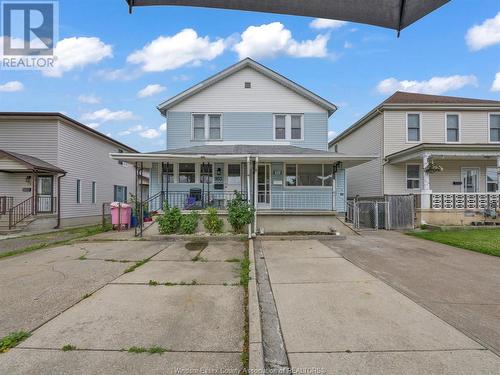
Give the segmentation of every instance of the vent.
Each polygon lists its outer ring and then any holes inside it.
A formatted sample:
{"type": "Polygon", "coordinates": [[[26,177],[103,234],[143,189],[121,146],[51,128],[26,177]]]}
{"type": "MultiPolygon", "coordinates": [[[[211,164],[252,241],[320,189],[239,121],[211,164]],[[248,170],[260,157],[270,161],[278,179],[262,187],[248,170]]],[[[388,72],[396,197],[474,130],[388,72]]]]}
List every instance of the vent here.
{"type": "Polygon", "coordinates": [[[245,82],[244,86],[245,88],[246,89],[250,89],[251,87],[251,82],[245,82]]]}

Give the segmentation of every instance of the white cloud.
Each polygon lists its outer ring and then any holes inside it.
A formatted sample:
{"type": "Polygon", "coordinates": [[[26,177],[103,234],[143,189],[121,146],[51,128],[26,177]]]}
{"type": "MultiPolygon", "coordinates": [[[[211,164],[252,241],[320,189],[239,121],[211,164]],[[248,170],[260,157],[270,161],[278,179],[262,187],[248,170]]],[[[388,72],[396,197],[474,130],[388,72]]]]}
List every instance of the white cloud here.
{"type": "Polygon", "coordinates": [[[105,108],[92,112],[83,114],[82,118],[84,121],[87,120],[100,122],[117,121],[130,120],[135,118],[134,114],[130,111],[122,110],[116,111],[112,111],[106,108],[105,108]]]}
{"type": "Polygon", "coordinates": [[[422,81],[406,80],[399,81],[394,78],[383,79],[377,86],[377,91],[382,94],[390,95],[399,90],[409,92],[431,94],[441,94],[449,91],[456,90],[468,85],[477,86],[477,78],[473,75],[452,75],[454,76],[442,77],[432,77],[431,79],[422,81]]]}
{"type": "Polygon", "coordinates": [[[203,61],[210,61],[222,54],[225,48],[225,41],[220,39],[211,42],[209,37],[199,37],[196,31],[192,29],[185,29],[172,36],[161,36],[146,45],[140,50],[138,50],[129,55],[127,59],[129,63],[141,65],[141,69],[146,72],[158,72],[168,70],[172,70],[188,64],[197,64],[203,61]]]}
{"type": "Polygon", "coordinates": [[[140,135],[141,137],[151,139],[157,138],[162,134],[157,129],[149,128],[151,129],[147,129],[141,132],[140,135]]]}
{"type": "Polygon", "coordinates": [[[260,58],[271,58],[283,54],[295,57],[324,57],[328,56],[327,45],[330,36],[324,35],[318,35],[314,40],[297,41],[293,39],[291,31],[285,28],[283,24],[278,21],[273,23],[249,27],[241,34],[241,41],[234,45],[233,49],[238,53],[240,60],[247,57],[260,58]]]}
{"type": "Polygon", "coordinates": [[[83,94],[78,97],[78,100],[83,103],[92,104],[96,104],[100,103],[101,99],[100,98],[92,94],[88,95],[83,94]]]}
{"type": "Polygon", "coordinates": [[[165,132],[167,129],[167,125],[166,123],[162,123],[159,128],[160,131],[165,132]]]}
{"type": "Polygon", "coordinates": [[[491,91],[500,91],[500,72],[499,72],[497,73],[496,73],[494,81],[491,88],[491,91]]]}
{"type": "Polygon", "coordinates": [[[128,81],[133,80],[139,77],[142,73],[141,71],[124,68],[120,69],[108,70],[99,70],[96,75],[101,78],[110,81],[128,81]]]}
{"type": "Polygon", "coordinates": [[[344,44],[344,48],[349,49],[353,48],[353,44],[347,41],[345,41],[344,44]]]}
{"type": "Polygon", "coordinates": [[[166,87],[163,86],[159,84],[149,84],[138,92],[138,97],[143,98],[155,95],[162,92],[166,90],[166,87]]]}
{"type": "Polygon", "coordinates": [[[317,18],[312,21],[311,22],[309,26],[312,28],[317,29],[337,29],[347,24],[347,22],[345,21],[336,20],[328,19],[317,18]]]}
{"type": "Polygon", "coordinates": [[[100,124],[98,123],[88,123],[87,126],[93,129],[97,128],[97,126],[98,128],[100,124]]]}
{"type": "Polygon", "coordinates": [[[465,38],[468,46],[470,50],[475,51],[488,47],[492,45],[500,43],[500,11],[494,18],[486,19],[482,24],[471,27],[467,32],[465,38]]]}
{"type": "Polygon", "coordinates": [[[4,84],[0,84],[0,92],[13,92],[22,91],[24,88],[24,84],[19,81],[9,81],[4,84]]]}
{"type": "Polygon", "coordinates": [[[141,125],[136,125],[131,127],[126,130],[122,131],[119,132],[118,135],[123,136],[130,135],[130,134],[139,132],[144,130],[145,128],[141,125]]]}
{"type": "Polygon", "coordinates": [[[328,139],[329,141],[336,137],[339,134],[336,131],[330,130],[328,132],[328,139]]]}
{"type": "Polygon", "coordinates": [[[52,68],[41,71],[44,75],[54,77],[61,77],[64,73],[79,67],[83,67],[90,64],[96,64],[105,58],[112,57],[112,47],[104,43],[98,37],[73,37],[69,38],[63,39],[57,43],[53,53],[57,58],[52,68]]]}

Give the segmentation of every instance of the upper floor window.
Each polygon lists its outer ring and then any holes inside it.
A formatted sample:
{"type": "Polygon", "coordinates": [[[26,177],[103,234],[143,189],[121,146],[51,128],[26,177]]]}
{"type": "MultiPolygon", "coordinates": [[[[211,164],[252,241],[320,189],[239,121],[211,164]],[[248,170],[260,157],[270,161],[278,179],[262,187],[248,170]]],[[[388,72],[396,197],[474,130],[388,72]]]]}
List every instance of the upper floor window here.
{"type": "Polygon", "coordinates": [[[459,142],[460,140],[460,122],[459,115],[457,114],[447,114],[446,117],[446,142],[459,142]]]}
{"type": "Polygon", "coordinates": [[[299,114],[276,114],[274,117],[274,140],[303,140],[303,115],[299,114]]]}
{"type": "Polygon", "coordinates": [[[218,140],[222,139],[222,118],[221,114],[193,114],[192,123],[192,140],[218,140]]]}
{"type": "Polygon", "coordinates": [[[420,114],[416,113],[408,113],[407,116],[407,141],[410,142],[419,142],[421,137],[420,116],[420,114]]]}
{"type": "Polygon", "coordinates": [[[489,132],[490,142],[500,142],[500,113],[495,113],[497,114],[490,114],[489,117],[489,132]]]}
{"type": "Polygon", "coordinates": [[[409,163],[406,167],[406,171],[407,189],[409,190],[413,190],[420,189],[420,165],[416,164],[414,165],[409,163]]]}

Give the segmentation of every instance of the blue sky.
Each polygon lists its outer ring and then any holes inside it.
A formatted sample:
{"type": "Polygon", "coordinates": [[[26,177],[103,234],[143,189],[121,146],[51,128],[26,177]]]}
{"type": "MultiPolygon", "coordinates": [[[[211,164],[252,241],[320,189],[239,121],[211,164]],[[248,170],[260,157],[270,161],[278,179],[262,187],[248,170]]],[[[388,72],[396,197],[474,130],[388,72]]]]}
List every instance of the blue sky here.
{"type": "Polygon", "coordinates": [[[339,109],[330,120],[330,130],[338,133],[350,125],[397,89],[447,95],[500,99],[500,0],[454,0],[403,31],[399,40],[394,31],[361,24],[315,21],[311,18],[259,13],[180,7],[137,7],[131,16],[124,0],[84,1],[61,0],[59,4],[60,18],[60,34],[57,49],[61,64],[52,72],[0,70],[0,111],[59,111],[94,127],[98,130],[142,151],[165,149],[164,120],[155,108],[159,103],[248,55],[338,105],[339,109]]]}

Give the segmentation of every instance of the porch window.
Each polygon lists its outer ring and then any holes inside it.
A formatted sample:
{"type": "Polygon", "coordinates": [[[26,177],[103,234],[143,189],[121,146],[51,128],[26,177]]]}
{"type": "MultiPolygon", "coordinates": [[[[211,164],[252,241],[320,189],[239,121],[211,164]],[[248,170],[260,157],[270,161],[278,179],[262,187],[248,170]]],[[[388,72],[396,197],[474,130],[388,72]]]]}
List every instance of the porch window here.
{"type": "Polygon", "coordinates": [[[197,114],[193,115],[193,139],[196,140],[204,140],[205,138],[205,115],[200,115],[197,114]]]}
{"type": "Polygon", "coordinates": [[[332,186],[333,180],[333,165],[331,164],[326,164],[324,165],[323,166],[323,186],[332,186]]]}
{"type": "Polygon", "coordinates": [[[241,183],[241,168],[240,164],[228,164],[228,185],[237,185],[241,183]]]}
{"type": "Polygon", "coordinates": [[[498,183],[497,168],[496,168],[490,167],[492,168],[487,168],[487,174],[486,172],[487,178],[487,182],[486,180],[487,186],[487,192],[497,192],[498,190],[498,183]]]}
{"type": "Polygon", "coordinates": [[[446,141],[449,142],[459,142],[460,137],[459,132],[459,115],[457,114],[447,114],[446,117],[446,137],[447,137],[446,141]]]}
{"type": "Polygon", "coordinates": [[[220,139],[221,139],[221,115],[210,115],[208,116],[209,120],[209,139],[215,140],[220,139]]]}
{"type": "Polygon", "coordinates": [[[500,114],[490,114],[490,120],[489,124],[490,130],[490,142],[500,142],[500,114]]]}
{"type": "Polygon", "coordinates": [[[180,163],[179,166],[179,183],[195,183],[195,164],[193,163],[180,163]]]}
{"type": "Polygon", "coordinates": [[[407,140],[410,142],[419,142],[420,140],[420,114],[416,113],[411,113],[407,114],[407,140]]]}
{"type": "Polygon", "coordinates": [[[117,202],[125,203],[127,200],[127,186],[115,185],[114,186],[114,201],[117,202]]]}
{"type": "Polygon", "coordinates": [[[285,139],[286,137],[286,116],[284,115],[276,115],[275,118],[275,139],[285,139]]]}
{"type": "Polygon", "coordinates": [[[287,164],[286,167],[286,186],[296,186],[297,184],[297,165],[295,164],[287,164]]]}
{"type": "Polygon", "coordinates": [[[91,198],[92,205],[93,204],[95,204],[97,199],[96,198],[96,183],[94,180],[92,183],[91,198]]]}
{"type": "Polygon", "coordinates": [[[412,190],[420,189],[420,165],[407,165],[406,167],[407,183],[407,189],[412,190]]]}
{"type": "Polygon", "coordinates": [[[287,164],[285,168],[285,182],[286,186],[316,186],[321,187],[332,186],[333,180],[333,165],[313,164],[287,164]]]}
{"type": "Polygon", "coordinates": [[[81,180],[77,179],[76,182],[76,203],[80,204],[81,203],[82,193],[81,184],[81,180]]]}
{"type": "Polygon", "coordinates": [[[200,182],[203,183],[210,183],[212,182],[213,172],[213,164],[203,163],[200,167],[200,182]]]}
{"type": "Polygon", "coordinates": [[[169,183],[174,183],[174,164],[170,163],[167,163],[163,164],[163,180],[164,184],[169,183]]]}
{"type": "Polygon", "coordinates": [[[294,139],[301,139],[302,137],[302,126],[301,124],[302,120],[302,116],[298,115],[292,115],[291,118],[291,138],[294,139]]]}

